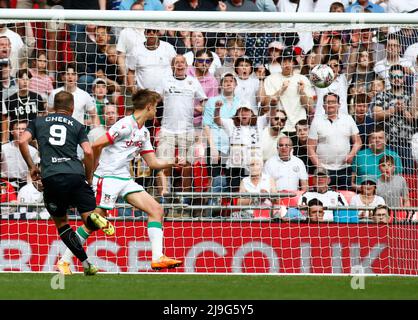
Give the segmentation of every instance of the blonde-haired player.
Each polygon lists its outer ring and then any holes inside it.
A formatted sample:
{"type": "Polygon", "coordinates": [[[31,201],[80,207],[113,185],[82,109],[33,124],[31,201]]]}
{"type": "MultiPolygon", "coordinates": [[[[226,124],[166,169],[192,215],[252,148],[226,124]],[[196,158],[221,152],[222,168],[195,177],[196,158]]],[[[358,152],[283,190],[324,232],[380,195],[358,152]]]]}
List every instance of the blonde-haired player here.
{"type": "MultiPolygon", "coordinates": [[[[162,206],[138,184],[131,177],[129,165],[131,160],[139,153],[151,169],[161,170],[175,166],[179,162],[173,163],[157,159],[150,141],[150,135],[148,130],[144,125],[146,121],[155,118],[157,105],[161,98],[160,94],[147,89],[142,89],[133,94],[132,99],[134,111],[132,115],[124,117],[113,125],[107,133],[94,142],[93,149],[96,169],[94,173],[93,188],[96,193],[97,212],[104,216],[107,211],[114,208],[119,194],[130,204],[148,214],[148,235],[151,241],[152,255],[151,269],[157,270],[176,267],[182,264],[182,261],[166,257],[163,253],[163,229],[162,229],[164,213],[162,206]]],[[[88,230],[85,235],[85,239],[89,236],[88,230]]]]}

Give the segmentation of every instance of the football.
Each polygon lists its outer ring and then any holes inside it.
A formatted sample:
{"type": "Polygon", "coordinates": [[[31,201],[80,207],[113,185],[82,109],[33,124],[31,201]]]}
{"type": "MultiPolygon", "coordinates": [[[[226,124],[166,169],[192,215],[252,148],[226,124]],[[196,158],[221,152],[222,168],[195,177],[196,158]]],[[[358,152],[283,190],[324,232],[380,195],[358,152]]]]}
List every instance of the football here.
{"type": "Polygon", "coordinates": [[[311,71],[310,76],[310,80],[312,84],[316,87],[321,88],[325,88],[327,87],[333,82],[334,78],[334,73],[332,69],[328,65],[322,64],[317,64],[311,71]]]}

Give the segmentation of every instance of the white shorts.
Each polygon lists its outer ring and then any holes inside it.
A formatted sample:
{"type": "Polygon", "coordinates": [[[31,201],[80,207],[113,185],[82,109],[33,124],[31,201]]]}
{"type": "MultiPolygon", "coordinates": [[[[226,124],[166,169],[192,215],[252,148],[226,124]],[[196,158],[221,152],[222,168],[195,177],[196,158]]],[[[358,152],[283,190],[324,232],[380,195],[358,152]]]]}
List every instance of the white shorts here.
{"type": "Polygon", "coordinates": [[[145,191],[143,187],[130,178],[126,178],[110,177],[106,176],[102,178],[94,175],[93,180],[93,190],[96,195],[96,203],[97,207],[107,210],[113,209],[117,200],[120,194],[125,200],[126,196],[131,193],[140,192],[145,191]]]}

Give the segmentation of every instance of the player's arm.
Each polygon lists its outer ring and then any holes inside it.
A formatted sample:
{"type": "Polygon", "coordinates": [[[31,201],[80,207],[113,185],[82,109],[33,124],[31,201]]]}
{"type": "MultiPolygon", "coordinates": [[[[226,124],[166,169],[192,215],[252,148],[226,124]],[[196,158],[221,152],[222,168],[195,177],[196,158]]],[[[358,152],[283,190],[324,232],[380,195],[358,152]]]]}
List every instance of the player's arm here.
{"type": "Polygon", "coordinates": [[[157,158],[154,152],[148,152],[142,154],[143,159],[147,162],[148,165],[151,169],[156,170],[169,169],[181,163],[181,160],[176,159],[176,162],[170,162],[162,160],[157,158]]]}
{"type": "Polygon", "coordinates": [[[100,156],[102,149],[111,144],[111,141],[109,140],[109,136],[106,134],[96,140],[93,144],[91,148],[92,148],[93,158],[93,171],[97,168],[99,161],[100,156]]]}
{"type": "Polygon", "coordinates": [[[84,153],[84,157],[83,160],[85,167],[85,173],[87,182],[91,185],[92,184],[93,172],[94,161],[92,148],[89,142],[85,141],[80,144],[80,145],[84,153]]]}
{"type": "Polygon", "coordinates": [[[29,150],[29,144],[32,140],[32,135],[29,131],[25,131],[20,135],[19,140],[19,149],[21,153],[23,158],[27,165],[30,172],[31,177],[33,181],[39,180],[40,178],[40,172],[39,167],[38,169],[33,161],[33,160],[29,150]]]}

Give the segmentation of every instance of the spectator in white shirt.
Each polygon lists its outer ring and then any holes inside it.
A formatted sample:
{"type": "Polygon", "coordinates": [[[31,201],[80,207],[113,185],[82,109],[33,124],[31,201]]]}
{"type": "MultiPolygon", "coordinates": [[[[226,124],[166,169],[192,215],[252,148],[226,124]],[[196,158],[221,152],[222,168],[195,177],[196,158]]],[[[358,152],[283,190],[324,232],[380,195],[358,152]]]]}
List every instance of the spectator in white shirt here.
{"type": "MultiPolygon", "coordinates": [[[[312,189],[304,193],[299,197],[298,204],[300,206],[307,206],[312,199],[317,199],[322,202],[323,206],[327,207],[348,206],[348,203],[344,195],[339,192],[334,191],[329,189],[330,179],[327,169],[321,168],[316,168],[313,177],[313,185],[312,189]]],[[[333,221],[333,210],[324,210],[324,221],[333,221]]]]}
{"type": "Polygon", "coordinates": [[[310,128],[308,138],[308,155],[313,164],[318,168],[321,167],[327,169],[331,178],[331,186],[339,189],[346,190],[351,188],[351,165],[355,156],[362,145],[357,125],[351,116],[339,113],[340,103],[339,96],[334,93],[329,93],[324,96],[324,103],[325,115],[321,115],[315,116],[310,128]]]}
{"type": "Polygon", "coordinates": [[[253,107],[257,106],[259,99],[258,94],[260,82],[253,72],[253,67],[252,62],[250,58],[246,56],[243,56],[238,58],[235,62],[235,72],[237,76],[237,86],[235,90],[235,95],[239,97],[240,101],[247,102],[253,107]]]}
{"type": "Polygon", "coordinates": [[[284,109],[287,115],[287,121],[284,130],[286,132],[294,133],[296,131],[295,126],[298,121],[302,119],[307,119],[307,114],[313,113],[314,103],[314,99],[313,98],[315,94],[311,83],[308,78],[300,74],[294,74],[294,67],[297,63],[296,56],[292,48],[287,48],[283,50],[281,58],[282,73],[274,73],[268,76],[264,81],[264,92],[259,93],[264,100],[261,104],[267,104],[265,100],[269,95],[270,99],[275,98],[279,101],[279,108],[284,109]]]}
{"type": "MultiPolygon", "coordinates": [[[[29,171],[27,166],[20,152],[18,144],[19,136],[24,132],[27,127],[27,122],[23,121],[19,122],[13,122],[11,134],[12,133],[13,140],[7,143],[2,145],[1,160],[1,176],[9,181],[17,191],[27,183],[27,179],[29,175],[29,171]]],[[[37,149],[30,145],[29,146],[29,151],[32,159],[35,164],[39,163],[40,161],[39,155],[37,149]]]]}
{"type": "Polygon", "coordinates": [[[136,92],[138,88],[143,89],[158,90],[161,85],[161,79],[167,78],[172,74],[171,65],[172,59],[176,56],[176,52],[173,46],[167,42],[163,41],[159,39],[159,31],[154,29],[146,29],[145,32],[146,41],[137,45],[131,55],[127,56],[127,66],[128,70],[127,83],[127,90],[132,93],[136,92]]]}
{"type": "MultiPolygon", "coordinates": [[[[199,81],[194,77],[187,75],[187,63],[184,55],[176,55],[172,60],[172,75],[162,80],[158,77],[162,87],[157,91],[162,92],[164,110],[158,140],[157,157],[170,161],[175,161],[175,148],[178,147],[178,157],[183,161],[182,178],[182,191],[186,192],[190,191],[192,181],[190,159],[187,159],[187,152],[191,147],[195,139],[193,120],[195,111],[202,113],[207,97],[199,81]]],[[[159,192],[161,196],[168,191],[168,178],[171,174],[170,169],[159,171],[159,192]]]]}
{"type": "Polygon", "coordinates": [[[299,190],[303,191],[307,191],[308,187],[308,175],[303,161],[293,155],[293,144],[291,139],[285,135],[279,138],[277,143],[278,155],[274,156],[267,161],[264,168],[264,172],[274,179],[276,183],[276,187],[278,191],[286,190],[287,191],[295,191],[299,190]]]}
{"type": "Polygon", "coordinates": [[[381,60],[376,62],[374,69],[374,71],[377,75],[385,80],[385,87],[387,90],[391,88],[389,72],[391,66],[400,64],[404,67],[404,71],[408,74],[413,75],[412,62],[406,58],[400,56],[401,50],[401,45],[398,37],[389,35],[386,42],[385,47],[386,57],[381,60]]]}
{"type": "Polygon", "coordinates": [[[55,95],[59,92],[63,91],[67,91],[71,93],[74,97],[74,110],[72,116],[74,118],[82,124],[85,124],[85,116],[88,115],[89,117],[89,123],[92,127],[96,127],[100,125],[100,122],[96,110],[96,106],[93,98],[85,91],[77,87],[77,81],[78,77],[75,65],[74,63],[70,63],[65,66],[63,76],[64,86],[56,89],[51,93],[48,99],[48,107],[49,111],[53,111],[53,103],[55,95]]]}
{"type": "Polygon", "coordinates": [[[20,208],[24,210],[25,212],[26,219],[34,219],[38,218],[44,219],[48,219],[50,216],[48,212],[44,206],[43,191],[42,183],[39,179],[38,181],[33,181],[29,182],[24,186],[20,190],[17,197],[20,204],[36,204],[36,206],[31,206],[27,208],[21,206],[20,208]]]}

